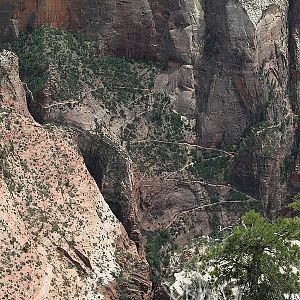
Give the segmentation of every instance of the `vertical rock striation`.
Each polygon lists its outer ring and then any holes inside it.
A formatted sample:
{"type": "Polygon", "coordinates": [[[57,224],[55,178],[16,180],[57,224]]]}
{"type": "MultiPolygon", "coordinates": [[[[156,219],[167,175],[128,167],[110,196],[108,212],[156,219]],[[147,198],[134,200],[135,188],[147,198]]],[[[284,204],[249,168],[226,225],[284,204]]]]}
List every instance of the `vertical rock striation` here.
{"type": "MultiPolygon", "coordinates": [[[[115,214],[143,256],[143,239],[140,229],[153,232],[157,229],[176,232],[176,241],[183,245],[188,238],[212,232],[214,227],[231,224],[242,211],[249,208],[249,203],[260,203],[266,215],[271,217],[287,200],[290,194],[300,191],[299,131],[298,127],[300,62],[299,58],[300,4],[298,0],[157,0],[49,1],[0,1],[0,40],[5,41],[16,39],[20,31],[30,32],[36,27],[46,24],[72,31],[86,33],[96,41],[97,45],[94,57],[121,56],[155,62],[158,67],[152,75],[151,67],[132,61],[126,65],[135,74],[129,88],[123,78],[113,79],[120,90],[109,90],[108,96],[103,94],[105,90],[105,76],[116,69],[110,66],[96,78],[89,77],[92,68],[84,66],[85,59],[76,56],[80,71],[86,73],[92,84],[82,85],[79,98],[74,95],[57,100],[51,93],[51,87],[58,87],[64,79],[57,60],[53,59],[48,69],[52,81],[42,94],[33,95],[37,110],[35,116],[46,122],[64,123],[76,129],[76,139],[88,168],[115,214]],[[146,78],[147,84],[133,85],[137,78],[146,78]],[[164,116],[167,120],[168,131],[164,132],[164,116]]],[[[3,104],[31,118],[25,106],[17,99],[24,99],[24,92],[16,75],[16,69],[12,69],[1,88],[3,104]]],[[[112,60],[107,63],[125,65],[125,60],[116,62],[112,60]]],[[[66,54],[66,61],[72,61],[66,54]]]]}

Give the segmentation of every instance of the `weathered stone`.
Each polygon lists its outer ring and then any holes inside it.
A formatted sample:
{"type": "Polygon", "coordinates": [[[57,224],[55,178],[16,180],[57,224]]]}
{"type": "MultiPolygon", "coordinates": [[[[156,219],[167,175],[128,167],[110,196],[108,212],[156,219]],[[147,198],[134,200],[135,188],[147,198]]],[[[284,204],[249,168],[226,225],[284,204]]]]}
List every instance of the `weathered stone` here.
{"type": "MultiPolygon", "coordinates": [[[[149,106],[143,107],[134,102],[138,99],[144,104],[145,98],[135,98],[131,109],[121,107],[123,116],[110,114],[92,94],[91,88],[84,91],[85,97],[72,106],[78,99],[68,99],[61,103],[49,97],[45,99],[35,99],[43,121],[63,123],[91,133],[95,128],[96,121],[103,121],[103,133],[116,143],[111,147],[95,139],[84,145],[87,140],[83,136],[80,144],[90,170],[103,168],[98,163],[109,166],[101,175],[94,173],[94,179],[102,177],[98,183],[115,213],[125,226],[128,234],[136,243],[142,256],[143,240],[141,229],[154,231],[158,229],[174,230],[177,244],[185,244],[188,238],[218,230],[214,227],[231,225],[248,207],[248,202],[262,204],[265,213],[271,216],[286,202],[288,176],[295,163],[290,185],[291,194],[299,190],[299,156],[296,162],[298,142],[296,135],[299,107],[300,22],[299,17],[300,6],[299,1],[276,0],[202,1],[193,0],[131,1],[114,0],[110,1],[27,1],[4,1],[0,23],[1,40],[17,37],[19,29],[29,31],[36,26],[46,24],[86,33],[98,41],[99,48],[96,56],[112,55],[154,60],[160,66],[152,88],[144,88],[144,95],[160,92],[168,95],[170,103],[157,106],[162,110],[168,107],[177,125],[183,120],[185,126],[193,128],[189,133],[166,141],[157,132],[162,128],[153,126],[152,117],[146,114],[159,99],[152,97],[149,106]],[[164,143],[171,148],[174,144],[187,147],[187,152],[210,150],[229,157],[227,178],[218,182],[183,172],[198,163],[189,158],[180,170],[165,172],[155,176],[151,173],[154,168],[149,162],[143,170],[138,171],[126,160],[128,153],[124,156],[117,152],[125,151],[126,146],[156,139],[158,143],[164,143]],[[122,135],[129,121],[139,119],[134,138],[122,142],[122,135]],[[239,207],[225,202],[231,190],[238,193],[242,203],[239,207]],[[104,175],[106,181],[103,186],[101,181],[104,175]],[[233,148],[232,152],[224,151],[228,148],[233,148]],[[218,204],[212,202],[217,196],[218,204]],[[109,154],[104,150],[113,149],[109,154]]],[[[19,94],[12,77],[12,94],[19,98],[19,94]]],[[[22,110],[16,103],[13,108],[27,115],[26,107],[22,110]]],[[[141,280],[140,290],[148,289],[149,285],[141,280]]],[[[111,300],[116,296],[112,286],[109,290],[111,300]]],[[[160,151],[168,159],[166,146],[160,151]]],[[[5,95],[4,103],[13,104],[5,95]]],[[[153,159],[147,152],[145,161],[153,159]]],[[[161,113],[156,120],[160,123],[161,113]]]]}
{"type": "MultiPolygon", "coordinates": [[[[149,280],[147,263],[137,252],[136,246],[128,237],[123,227],[113,214],[104,200],[95,182],[89,173],[74,143],[65,131],[54,126],[49,129],[44,128],[32,120],[26,107],[25,92],[18,77],[17,58],[11,52],[5,51],[0,54],[1,88],[0,92],[1,98],[0,122],[1,134],[0,144],[1,156],[0,192],[1,196],[0,204],[2,212],[0,238],[3,249],[1,253],[3,259],[0,264],[1,270],[8,272],[0,278],[1,285],[0,298],[15,299],[25,298],[30,299],[106,299],[106,295],[101,292],[101,288],[116,278],[123,268],[125,272],[135,272],[135,263],[144,270],[140,272],[141,284],[137,280],[133,285],[143,284],[145,288],[131,293],[133,299],[144,299],[151,293],[151,284],[149,280]],[[117,247],[122,247],[121,252],[117,247]],[[122,260],[122,265],[118,262],[122,260]]],[[[127,286],[121,287],[126,290],[127,286]]]]}

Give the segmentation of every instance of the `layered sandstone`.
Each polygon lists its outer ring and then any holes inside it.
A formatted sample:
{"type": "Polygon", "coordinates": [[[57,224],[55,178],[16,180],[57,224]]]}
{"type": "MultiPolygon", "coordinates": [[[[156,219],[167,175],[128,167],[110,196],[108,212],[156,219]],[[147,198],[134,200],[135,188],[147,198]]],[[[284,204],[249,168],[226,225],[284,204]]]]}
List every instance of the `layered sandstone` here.
{"type": "Polygon", "coordinates": [[[113,214],[104,200],[95,182],[87,170],[85,164],[68,132],[53,126],[45,128],[33,121],[27,110],[24,90],[18,76],[16,56],[4,50],[0,55],[1,67],[1,105],[0,109],[1,139],[0,145],[1,155],[0,191],[1,195],[1,257],[0,269],[1,299],[117,299],[120,291],[125,292],[129,284],[137,289],[131,295],[132,299],[144,299],[150,291],[146,263],[137,253],[134,243],[130,242],[123,227],[113,214]],[[118,281],[123,284],[121,291],[116,284],[113,290],[104,287],[119,277],[120,271],[129,282],[118,281]],[[135,276],[133,272],[139,272],[140,280],[130,281],[135,276]]]}
{"type": "MultiPolygon", "coordinates": [[[[263,208],[266,214],[274,214],[288,199],[287,184],[293,168],[290,193],[299,192],[299,155],[296,161],[299,142],[298,134],[299,88],[299,1],[278,0],[200,1],[193,0],[175,1],[121,1],[117,0],[89,1],[46,1],[6,1],[1,4],[4,17],[1,21],[0,35],[3,40],[14,39],[21,30],[31,31],[40,25],[48,24],[65,29],[86,33],[97,42],[97,51],[92,54],[100,59],[108,55],[155,60],[157,66],[153,76],[154,86],[149,83],[149,66],[137,66],[136,76],[143,78],[142,92],[131,88],[131,93],[119,98],[112,94],[96,96],[94,92],[106,81],[102,73],[91,80],[94,85],[84,84],[80,91],[84,96],[55,97],[50,84],[62,85],[64,78],[55,59],[50,64],[51,81],[42,92],[29,96],[34,117],[42,122],[60,123],[76,129],[75,140],[78,144],[87,166],[114,213],[125,226],[130,238],[134,240],[142,255],[143,248],[142,230],[151,231],[162,229],[172,233],[177,244],[185,244],[188,239],[199,235],[208,234],[234,222],[241,213],[253,206],[263,208]],[[171,130],[170,119],[183,130],[179,134],[171,130]],[[164,111],[153,121],[153,113],[158,106],[164,111]]],[[[113,85],[122,89],[126,83],[122,78],[113,78],[113,85]]],[[[86,72],[79,82],[92,73],[77,56],[80,67],[86,72]]],[[[9,105],[17,108],[19,104],[9,101],[9,105]]],[[[23,92],[17,89],[16,96],[23,92]]]]}

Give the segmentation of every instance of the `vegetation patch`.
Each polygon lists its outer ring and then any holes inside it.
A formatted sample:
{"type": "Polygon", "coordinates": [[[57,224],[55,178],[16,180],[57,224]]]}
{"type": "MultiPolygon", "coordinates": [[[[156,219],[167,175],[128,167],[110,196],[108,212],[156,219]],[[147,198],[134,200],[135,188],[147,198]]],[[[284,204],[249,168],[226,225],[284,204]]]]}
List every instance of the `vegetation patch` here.
{"type": "Polygon", "coordinates": [[[236,190],[230,189],[226,196],[226,201],[241,202],[245,202],[247,200],[247,196],[244,194],[236,190]]]}
{"type": "Polygon", "coordinates": [[[21,78],[26,82],[30,90],[35,94],[46,94],[57,100],[63,100],[75,98],[81,100],[86,86],[91,90],[93,95],[98,99],[109,109],[114,110],[116,107],[115,103],[129,103],[136,98],[137,95],[142,95],[147,90],[153,87],[156,68],[152,65],[122,57],[111,57],[99,58],[97,55],[98,47],[96,42],[90,40],[84,35],[77,33],[72,33],[48,26],[41,26],[29,34],[22,33],[17,42],[11,45],[7,44],[2,46],[16,52],[19,58],[21,78]]]}
{"type": "Polygon", "coordinates": [[[183,147],[176,143],[161,143],[154,141],[149,140],[144,142],[130,144],[129,151],[132,155],[133,159],[137,162],[139,167],[141,171],[153,173],[159,175],[165,172],[176,172],[186,164],[188,157],[188,151],[183,147]]]}
{"type": "Polygon", "coordinates": [[[172,238],[170,235],[169,231],[160,229],[153,231],[146,231],[147,242],[146,247],[147,259],[153,271],[159,271],[161,267],[161,263],[163,259],[162,256],[162,250],[165,245],[169,242],[170,242],[172,238]]]}
{"type": "Polygon", "coordinates": [[[194,175],[199,177],[205,180],[210,180],[227,179],[228,173],[228,166],[230,161],[229,157],[222,154],[216,150],[210,151],[206,151],[201,149],[197,150],[191,150],[192,160],[193,164],[189,167],[189,171],[194,175]]]}
{"type": "Polygon", "coordinates": [[[233,230],[224,237],[222,241],[218,242],[208,250],[206,255],[202,261],[202,270],[211,277],[210,283],[212,288],[218,291],[222,291],[222,295],[226,295],[226,299],[232,299],[233,295],[232,292],[234,288],[240,294],[239,298],[244,300],[275,299],[286,299],[285,295],[297,294],[300,292],[299,275],[299,270],[295,267],[299,264],[300,254],[300,247],[291,241],[295,239],[299,239],[299,217],[279,219],[271,223],[254,211],[250,211],[242,217],[241,224],[234,226],[233,230]]]}

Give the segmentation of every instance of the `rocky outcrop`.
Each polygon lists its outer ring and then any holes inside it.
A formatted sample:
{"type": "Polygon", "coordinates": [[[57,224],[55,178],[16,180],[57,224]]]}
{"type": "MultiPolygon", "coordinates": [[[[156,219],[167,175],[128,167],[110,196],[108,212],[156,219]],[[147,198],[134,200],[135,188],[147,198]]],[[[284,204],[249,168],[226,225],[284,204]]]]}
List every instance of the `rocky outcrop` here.
{"type": "Polygon", "coordinates": [[[194,0],[178,1],[121,1],[117,0],[111,1],[106,0],[93,2],[89,1],[48,1],[38,2],[29,0],[23,1],[5,1],[2,5],[0,11],[5,11],[0,28],[0,39],[4,40],[15,39],[21,30],[31,31],[35,27],[43,24],[47,24],[75,31],[81,31],[88,34],[98,40],[99,51],[98,55],[112,55],[146,59],[158,59],[167,70],[165,75],[166,79],[165,84],[171,89],[178,111],[189,116],[195,116],[196,97],[194,84],[187,86],[182,86],[181,78],[183,72],[190,77],[189,81],[194,82],[193,67],[202,55],[203,49],[203,37],[205,29],[204,14],[200,2],[194,0]],[[175,63],[168,67],[170,61],[175,63]],[[14,28],[13,32],[7,28],[14,28]],[[181,64],[186,66],[181,68],[181,64]]]}
{"type": "Polygon", "coordinates": [[[8,299],[108,299],[104,287],[118,279],[114,293],[118,296],[120,292],[125,293],[129,287],[131,299],[146,299],[151,290],[146,262],[138,255],[135,244],[129,240],[123,227],[113,214],[104,200],[95,182],[86,169],[84,162],[68,132],[53,126],[43,127],[32,120],[26,107],[25,92],[18,77],[17,58],[12,53],[5,51],[0,54],[1,78],[1,96],[0,119],[1,132],[0,151],[1,232],[0,234],[1,244],[0,283],[1,287],[0,298],[8,299]],[[139,280],[133,277],[134,272],[139,272],[139,280]],[[122,290],[118,289],[122,283],[122,290]]]}
{"type": "Polygon", "coordinates": [[[20,30],[29,30],[36,26],[46,24],[67,29],[82,31],[95,37],[99,37],[100,52],[133,57],[150,58],[158,53],[169,58],[175,58],[190,65],[199,52],[198,37],[204,32],[203,21],[203,13],[200,3],[194,0],[176,1],[164,1],[158,2],[145,0],[141,1],[125,1],[115,0],[111,1],[105,0],[92,2],[75,0],[67,1],[52,1],[48,0],[41,2],[29,0],[15,1],[1,1],[1,12],[3,12],[2,25],[0,29],[2,39],[7,38],[14,38],[20,30]],[[14,35],[9,36],[9,24],[16,24],[17,29],[14,35]],[[172,48],[172,53],[167,52],[172,48]]]}
{"type": "MultiPolygon", "coordinates": [[[[27,47],[33,50],[31,56],[25,51],[21,73],[28,85],[28,98],[32,115],[41,123],[58,123],[73,129],[72,137],[80,149],[87,167],[114,213],[123,224],[129,236],[136,244],[142,256],[144,241],[143,236],[161,230],[167,231],[172,242],[182,245],[195,236],[218,232],[220,228],[231,224],[246,210],[253,207],[261,209],[271,217],[286,202],[288,197],[299,190],[298,118],[299,104],[299,1],[278,0],[200,1],[193,0],[131,1],[108,0],[96,1],[27,1],[1,1],[3,15],[0,24],[1,40],[15,39],[21,31],[33,32],[20,51],[27,47]],[[35,28],[44,23],[72,31],[87,33],[96,42],[79,41],[73,36],[55,29],[35,28]],[[34,67],[43,86],[33,80],[27,65],[40,60],[44,63],[34,67]],[[107,58],[107,56],[153,60],[155,65],[134,60],[107,58]]],[[[24,92],[12,76],[9,80],[14,87],[12,92],[16,98],[24,98],[24,92]]],[[[19,104],[5,99],[5,103],[19,110],[19,104]]],[[[30,117],[25,107],[22,113],[30,117]]],[[[108,288],[113,299],[113,288],[108,288]]]]}
{"type": "Polygon", "coordinates": [[[14,55],[10,52],[4,51],[1,56],[0,67],[0,76],[1,84],[0,88],[1,100],[1,105],[9,107],[18,113],[32,119],[27,107],[26,101],[25,90],[21,81],[19,77],[18,63],[18,59],[16,55],[14,55]]]}
{"type": "MultiPolygon", "coordinates": [[[[299,89],[300,91],[299,79],[300,61],[299,57],[300,51],[299,53],[300,46],[299,42],[300,26],[299,18],[300,4],[298,1],[291,1],[289,9],[290,14],[289,25],[289,30],[290,38],[289,42],[290,54],[290,76],[289,87],[290,97],[292,101],[293,109],[295,111],[299,114],[299,104],[300,98],[299,89]]],[[[295,135],[293,148],[291,153],[292,155],[290,161],[295,161],[294,168],[290,180],[289,191],[292,195],[300,191],[299,187],[300,183],[299,176],[300,173],[299,168],[299,119],[298,122],[298,128],[295,135]]],[[[290,162],[290,170],[293,166],[290,162]]]]}
{"type": "Polygon", "coordinates": [[[280,208],[286,197],[286,181],[289,174],[293,158],[290,158],[293,145],[290,141],[293,140],[297,124],[294,107],[295,99],[289,92],[290,76],[293,75],[289,73],[290,55],[288,28],[287,15],[288,17],[288,9],[287,2],[284,7],[281,2],[280,5],[271,5],[264,11],[260,20],[256,25],[256,56],[255,60],[256,68],[260,82],[259,93],[263,111],[261,115],[263,122],[248,136],[253,140],[245,144],[242,150],[237,157],[235,168],[233,175],[235,181],[239,187],[250,193],[256,192],[255,197],[262,199],[265,206],[265,211],[275,211],[280,208]],[[249,182],[254,183],[249,186],[249,182]]]}
{"type": "Polygon", "coordinates": [[[159,178],[143,179],[139,186],[137,198],[138,199],[139,217],[141,228],[146,231],[155,231],[159,229],[163,229],[170,233],[171,238],[175,244],[181,245],[185,245],[191,237],[195,237],[211,235],[217,235],[221,228],[229,226],[235,221],[237,216],[252,208],[257,208],[259,205],[258,201],[233,189],[229,185],[215,184],[209,184],[202,181],[185,181],[179,177],[178,179],[172,178],[163,181],[159,178]]]}
{"type": "MultiPolygon", "coordinates": [[[[201,146],[223,148],[239,144],[242,137],[242,145],[232,163],[230,182],[243,192],[263,202],[266,210],[276,210],[284,200],[286,182],[288,175],[283,173],[292,149],[287,141],[293,138],[295,127],[295,100],[288,91],[291,83],[289,69],[292,50],[290,43],[288,16],[292,18],[287,1],[264,1],[259,5],[253,1],[184,1],[166,1],[161,2],[149,1],[136,2],[106,1],[92,4],[88,1],[61,2],[60,14],[54,14],[59,5],[47,1],[33,5],[29,0],[17,5],[12,2],[10,8],[10,18],[19,22],[21,31],[27,28],[29,23],[28,11],[36,12],[37,18],[31,25],[50,24],[68,29],[79,30],[89,34],[98,41],[97,55],[112,55],[142,58],[155,58],[160,64],[160,70],[155,75],[154,90],[167,92],[171,106],[196,132],[186,133],[183,139],[189,143],[198,142],[201,146]],[[249,140],[244,131],[254,126],[254,144],[246,144],[249,140]],[[273,144],[274,137],[282,142],[273,144]],[[276,201],[270,198],[275,195],[276,201]]],[[[47,95],[46,99],[34,99],[42,105],[44,112],[39,108],[43,121],[60,121],[62,116],[64,121],[73,126],[87,130],[93,130],[96,121],[121,145],[125,132],[137,125],[128,122],[138,115],[140,119],[136,139],[141,140],[152,134],[147,125],[149,118],[144,118],[144,107],[126,110],[123,106],[116,121],[110,121],[117,116],[115,112],[109,114],[101,108],[101,104],[91,97],[88,92],[81,103],[71,98],[66,105],[56,100],[53,104],[53,95],[47,95]]],[[[57,81],[54,62],[51,67],[52,80],[57,81]]],[[[296,17],[290,22],[297,24],[296,17]]]]}
{"type": "Polygon", "coordinates": [[[17,1],[13,0],[11,1],[0,1],[0,10],[2,14],[1,23],[1,39],[9,40],[18,36],[20,30],[32,30],[35,26],[43,24],[50,24],[54,26],[59,26],[68,27],[72,19],[70,13],[69,7],[70,2],[66,0],[60,1],[55,0],[53,1],[37,1],[27,0],[17,1]]]}
{"type": "Polygon", "coordinates": [[[137,221],[137,210],[135,200],[133,196],[134,184],[134,173],[135,173],[132,161],[125,151],[122,151],[118,146],[104,136],[100,136],[87,132],[79,133],[76,139],[89,171],[95,180],[103,196],[114,214],[124,226],[131,240],[135,242],[141,255],[144,256],[142,238],[137,221]]]}

